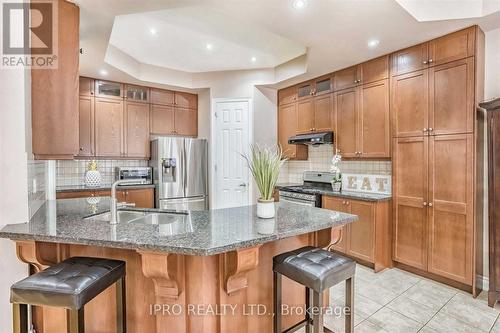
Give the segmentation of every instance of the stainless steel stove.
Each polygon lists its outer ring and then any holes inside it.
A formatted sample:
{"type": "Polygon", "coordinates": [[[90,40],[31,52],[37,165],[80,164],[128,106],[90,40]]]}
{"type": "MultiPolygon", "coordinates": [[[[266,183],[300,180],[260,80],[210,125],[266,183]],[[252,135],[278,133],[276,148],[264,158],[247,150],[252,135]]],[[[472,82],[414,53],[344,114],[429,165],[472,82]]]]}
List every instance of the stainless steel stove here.
{"type": "Polygon", "coordinates": [[[279,190],[280,201],[303,205],[306,206],[321,207],[321,193],[325,190],[331,190],[331,180],[334,176],[334,173],[324,172],[306,171],[303,175],[303,185],[283,187],[279,190]]]}

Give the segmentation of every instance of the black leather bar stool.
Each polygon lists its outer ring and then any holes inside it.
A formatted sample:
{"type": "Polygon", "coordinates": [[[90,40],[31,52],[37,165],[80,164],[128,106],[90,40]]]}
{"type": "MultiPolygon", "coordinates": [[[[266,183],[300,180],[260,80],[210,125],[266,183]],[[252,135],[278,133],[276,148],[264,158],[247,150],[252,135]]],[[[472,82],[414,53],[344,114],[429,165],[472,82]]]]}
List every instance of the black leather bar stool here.
{"type": "Polygon", "coordinates": [[[83,257],[72,257],[46,269],[30,276],[12,285],[10,301],[13,305],[14,333],[27,333],[27,305],[62,307],[68,309],[69,327],[69,333],[84,333],[84,306],[95,297],[116,282],[117,332],[126,332],[125,262],[117,260],[83,257]]]}
{"type": "MultiPolygon", "coordinates": [[[[346,281],[346,307],[350,310],[346,312],[345,323],[345,332],[353,332],[354,326],[354,278],[356,265],[354,261],[350,259],[329,251],[310,246],[308,246],[278,255],[273,258],[273,269],[274,279],[273,283],[274,297],[274,333],[281,333],[282,281],[282,275],[287,277],[305,286],[306,288],[306,309],[310,309],[311,302],[314,309],[322,309],[323,305],[323,291],[343,281],[346,281]],[[312,303],[311,301],[311,290],[312,291],[312,303]]],[[[332,332],[324,326],[322,311],[313,311],[312,322],[310,317],[310,313],[306,312],[305,319],[284,332],[289,333],[293,332],[305,326],[306,333],[310,333],[312,323],[313,333],[332,332]]]]}

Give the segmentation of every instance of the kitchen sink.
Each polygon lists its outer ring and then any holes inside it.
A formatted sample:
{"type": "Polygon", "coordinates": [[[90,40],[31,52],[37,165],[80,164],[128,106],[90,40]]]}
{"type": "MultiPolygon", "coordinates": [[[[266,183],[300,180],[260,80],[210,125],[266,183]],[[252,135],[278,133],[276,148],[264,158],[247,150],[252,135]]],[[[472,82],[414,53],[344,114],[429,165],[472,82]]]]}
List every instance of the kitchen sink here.
{"type": "Polygon", "coordinates": [[[158,231],[161,236],[171,236],[185,234],[193,231],[191,220],[191,216],[188,214],[176,214],[161,212],[157,212],[153,213],[149,213],[142,217],[129,221],[132,223],[140,223],[152,225],[158,225],[158,231]]]}
{"type": "MultiPolygon", "coordinates": [[[[130,222],[137,219],[144,217],[146,214],[146,212],[133,211],[123,210],[118,210],[117,213],[117,221],[118,223],[125,222],[130,222]]],[[[109,222],[111,218],[111,214],[110,212],[106,212],[96,215],[89,216],[84,218],[87,219],[92,219],[96,220],[109,222]]]]}

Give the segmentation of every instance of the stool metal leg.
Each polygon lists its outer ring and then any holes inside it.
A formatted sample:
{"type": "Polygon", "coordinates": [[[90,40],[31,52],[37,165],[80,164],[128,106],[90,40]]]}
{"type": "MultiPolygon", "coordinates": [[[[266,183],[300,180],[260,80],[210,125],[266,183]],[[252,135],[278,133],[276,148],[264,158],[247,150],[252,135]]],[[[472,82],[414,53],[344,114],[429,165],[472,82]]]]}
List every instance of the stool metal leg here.
{"type": "Polygon", "coordinates": [[[14,303],[13,306],[13,332],[16,333],[26,333],[28,332],[28,328],[27,313],[28,313],[26,304],[18,304],[14,303]]]}
{"type": "Polygon", "coordinates": [[[313,306],[314,310],[313,315],[313,333],[322,333],[324,332],[323,325],[323,301],[322,294],[315,291],[313,293],[313,306]]]}
{"type": "Polygon", "coordinates": [[[125,333],[126,331],[126,289],[125,276],[116,282],[116,324],[118,333],[125,333]]]}
{"type": "Polygon", "coordinates": [[[354,330],[354,277],[352,277],[346,280],[346,292],[345,299],[346,301],[345,306],[350,310],[346,313],[345,320],[345,332],[348,333],[352,333],[354,330]]]}
{"type": "Polygon", "coordinates": [[[273,272],[273,289],[274,309],[273,332],[276,333],[281,333],[281,309],[282,305],[281,301],[282,293],[282,275],[276,272],[273,272]]]}
{"type": "Polygon", "coordinates": [[[68,328],[69,333],[84,333],[85,329],[84,328],[84,308],[82,307],[81,309],[77,310],[72,309],[68,310],[69,312],[69,323],[68,328]]]}
{"type": "Polygon", "coordinates": [[[311,327],[310,323],[311,319],[310,313],[311,301],[311,292],[309,288],[307,287],[305,287],[305,302],[306,310],[305,321],[306,319],[305,333],[311,333],[311,327]]]}

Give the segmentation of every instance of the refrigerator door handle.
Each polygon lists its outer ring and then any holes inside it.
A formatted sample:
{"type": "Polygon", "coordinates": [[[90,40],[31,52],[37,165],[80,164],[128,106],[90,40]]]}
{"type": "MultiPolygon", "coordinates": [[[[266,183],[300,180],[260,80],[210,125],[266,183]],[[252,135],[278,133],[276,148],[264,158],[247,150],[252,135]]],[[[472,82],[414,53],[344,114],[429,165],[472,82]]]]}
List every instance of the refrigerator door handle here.
{"type": "Polygon", "coordinates": [[[184,148],[182,154],[184,168],[183,169],[183,176],[184,192],[186,196],[187,194],[187,151],[186,140],[184,140],[184,148]]]}

